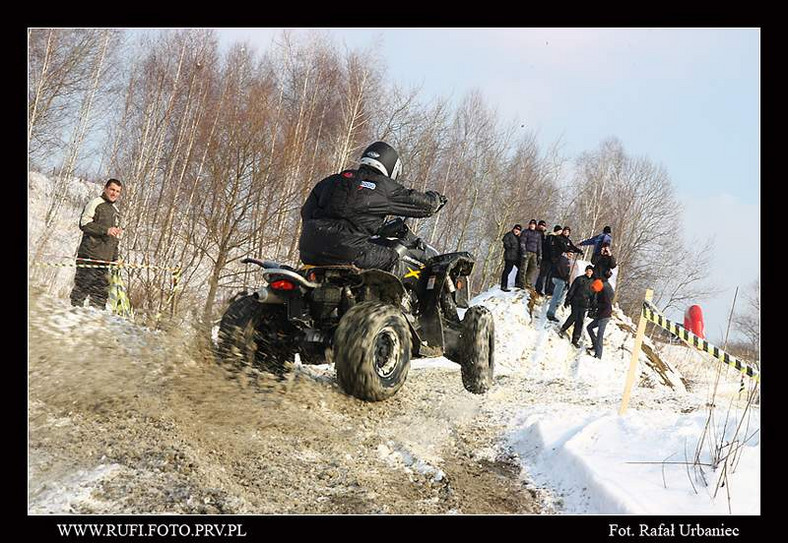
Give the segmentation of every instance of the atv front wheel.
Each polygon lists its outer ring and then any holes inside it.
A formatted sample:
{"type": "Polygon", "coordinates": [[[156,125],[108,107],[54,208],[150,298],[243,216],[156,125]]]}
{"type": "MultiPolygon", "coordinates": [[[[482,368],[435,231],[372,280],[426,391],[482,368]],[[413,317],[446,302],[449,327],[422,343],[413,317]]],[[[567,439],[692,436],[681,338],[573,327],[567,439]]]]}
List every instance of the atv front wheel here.
{"type": "Polygon", "coordinates": [[[408,325],[400,310],[393,306],[380,302],[372,301],[358,304],[351,308],[341,319],[334,334],[333,355],[339,384],[345,392],[365,401],[380,401],[393,396],[405,382],[410,367],[411,347],[411,337],[408,325]]]}
{"type": "Polygon", "coordinates": [[[223,315],[219,326],[218,343],[218,354],[221,360],[231,363],[237,368],[253,367],[279,376],[283,375],[294,360],[294,350],[288,346],[284,330],[287,325],[283,306],[259,303],[252,295],[246,295],[233,301],[223,315]]]}
{"type": "Polygon", "coordinates": [[[492,386],[494,370],[494,323],[492,315],[488,309],[482,306],[474,306],[468,309],[462,322],[461,343],[461,368],[463,387],[474,394],[483,394],[492,386]]]}

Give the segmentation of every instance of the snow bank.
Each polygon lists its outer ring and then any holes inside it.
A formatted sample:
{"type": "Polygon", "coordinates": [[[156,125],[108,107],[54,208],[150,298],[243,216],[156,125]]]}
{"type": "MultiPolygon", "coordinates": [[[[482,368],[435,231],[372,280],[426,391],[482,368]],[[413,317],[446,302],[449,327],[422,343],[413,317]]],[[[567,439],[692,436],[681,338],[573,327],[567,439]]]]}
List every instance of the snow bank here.
{"type": "MultiPolygon", "coordinates": [[[[38,172],[28,172],[28,258],[32,259],[45,232],[46,215],[51,212],[52,205],[56,198],[63,198],[48,233],[49,237],[41,250],[40,260],[51,263],[67,262],[75,256],[82,235],[78,226],[80,213],[90,199],[100,195],[104,185],[73,177],[64,182],[65,192],[61,194],[57,193],[54,180],[38,172]]],[[[71,289],[75,271],[75,267],[40,267],[31,268],[30,278],[35,281],[42,281],[49,285],[49,290],[59,296],[67,296],[71,289]]]]}
{"type": "Polygon", "coordinates": [[[746,388],[750,386],[750,381],[734,368],[728,365],[720,363],[709,354],[688,346],[683,343],[661,345],[658,350],[660,358],[666,361],[680,372],[688,382],[691,389],[699,393],[705,393],[709,401],[713,395],[717,397],[735,401],[739,401],[742,382],[746,388]]]}
{"type": "MultiPolygon", "coordinates": [[[[709,410],[702,408],[710,397],[712,378],[719,370],[719,364],[680,346],[660,350],[646,337],[643,343],[653,351],[662,353],[662,376],[641,352],[633,398],[644,398],[642,404],[655,409],[630,408],[624,416],[617,415],[633,347],[635,324],[617,310],[605,333],[603,359],[593,358],[556,333],[569,311],[558,309],[559,324],[545,320],[547,304],[535,305],[530,313],[528,295],[521,291],[503,292],[495,287],[471,301],[488,307],[494,315],[496,327],[496,373],[520,376],[535,385],[528,388],[528,406],[502,416],[510,417],[502,441],[520,457],[523,479],[552,493],[556,512],[575,514],[760,514],[760,413],[756,407],[745,412],[730,401],[718,401],[709,432],[704,432],[709,410]],[[716,446],[724,455],[737,449],[737,461],[728,465],[726,486],[717,489],[723,473],[723,464],[711,466],[716,446]],[[697,382],[693,393],[685,388],[679,366],[693,372],[697,382]],[[698,465],[692,464],[699,449],[698,465]],[[708,367],[697,366],[702,360],[708,367]]],[[[738,388],[740,375],[728,380],[738,388]]],[[[591,341],[584,330],[586,346],[591,341]]]]}
{"type": "MultiPolygon", "coordinates": [[[[534,483],[551,487],[562,496],[564,513],[633,514],[732,514],[743,515],[760,514],[760,459],[757,412],[753,413],[748,434],[738,436],[734,446],[741,445],[739,460],[730,464],[726,486],[717,488],[723,472],[721,463],[715,470],[709,465],[693,466],[694,456],[708,416],[702,412],[684,415],[662,410],[656,411],[629,410],[623,417],[614,412],[596,412],[577,406],[562,406],[521,413],[512,421],[507,439],[524,463],[524,472],[534,483]]],[[[719,443],[727,444],[722,454],[729,452],[736,428],[733,423],[724,428],[724,416],[717,416],[715,422],[719,443]]],[[[710,464],[712,456],[708,442],[703,444],[699,459],[700,464],[710,464]]]]}
{"type": "MultiPolygon", "coordinates": [[[[614,391],[622,392],[634,344],[634,335],[628,330],[635,330],[635,325],[617,308],[605,331],[603,356],[601,360],[587,354],[586,348],[592,346],[587,331],[583,331],[580,350],[576,349],[566,338],[558,335],[559,327],[569,315],[570,310],[560,305],[556,312],[557,324],[546,319],[548,300],[538,303],[529,311],[529,295],[523,291],[503,292],[496,287],[481,294],[472,300],[471,305],[483,305],[492,311],[495,322],[496,346],[496,372],[500,374],[514,373],[525,374],[534,379],[547,380],[561,378],[592,386],[595,394],[608,394],[614,391]]],[[[668,364],[663,375],[659,375],[648,362],[648,358],[642,351],[639,357],[639,385],[681,391],[685,390],[680,374],[668,364]]],[[[654,350],[654,345],[645,337],[644,343],[654,350]]],[[[585,327],[591,321],[586,318],[585,327]]]]}

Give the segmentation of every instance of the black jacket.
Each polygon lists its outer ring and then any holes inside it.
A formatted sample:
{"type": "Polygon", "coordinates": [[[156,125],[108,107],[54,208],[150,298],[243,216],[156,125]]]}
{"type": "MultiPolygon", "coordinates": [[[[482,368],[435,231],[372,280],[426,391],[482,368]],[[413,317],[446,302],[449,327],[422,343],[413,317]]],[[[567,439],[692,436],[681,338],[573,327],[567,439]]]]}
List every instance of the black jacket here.
{"type": "Polygon", "coordinates": [[[111,236],[107,233],[109,228],[120,226],[120,214],[115,205],[107,200],[103,194],[89,202],[85,207],[80,217],[79,225],[83,235],[77,254],[79,258],[107,261],[116,261],[118,257],[118,247],[119,241],[117,237],[111,236]]]}
{"type": "Polygon", "coordinates": [[[515,235],[513,231],[509,231],[503,236],[504,254],[504,261],[519,261],[520,257],[520,252],[519,239],[517,235],[515,235]]]}
{"type": "Polygon", "coordinates": [[[552,241],[551,252],[554,258],[561,253],[569,252],[573,252],[577,254],[582,254],[583,251],[575,246],[567,236],[559,235],[552,237],[556,238],[552,241]]]}
{"type": "Polygon", "coordinates": [[[552,259],[552,248],[553,240],[550,238],[554,237],[554,233],[550,232],[551,233],[543,234],[542,251],[542,258],[551,261],[552,259]]]}
{"type": "Polygon", "coordinates": [[[614,256],[610,255],[599,255],[594,266],[594,277],[602,279],[603,281],[607,281],[608,278],[606,277],[605,272],[611,270],[617,266],[616,260],[614,256]]]}
{"type": "Polygon", "coordinates": [[[301,210],[303,226],[299,244],[301,259],[305,264],[322,265],[351,263],[361,268],[391,269],[399,259],[395,250],[369,242],[369,238],[379,230],[388,215],[411,217],[429,217],[440,207],[440,199],[437,193],[424,193],[405,187],[388,177],[362,167],[358,170],[347,170],[322,179],[312,190],[301,210]]]}
{"type": "Polygon", "coordinates": [[[612,309],[614,294],[613,289],[609,282],[604,282],[603,290],[594,294],[591,304],[591,316],[596,319],[610,318],[612,315],[612,309]]]}
{"type": "Polygon", "coordinates": [[[561,253],[557,258],[553,260],[551,269],[552,277],[556,277],[568,282],[569,280],[570,271],[571,263],[569,259],[561,253]]]}
{"type": "Polygon", "coordinates": [[[584,274],[577,277],[572,283],[566,297],[566,305],[569,305],[587,308],[591,306],[592,300],[594,293],[590,288],[590,284],[595,279],[589,278],[584,274]]]}

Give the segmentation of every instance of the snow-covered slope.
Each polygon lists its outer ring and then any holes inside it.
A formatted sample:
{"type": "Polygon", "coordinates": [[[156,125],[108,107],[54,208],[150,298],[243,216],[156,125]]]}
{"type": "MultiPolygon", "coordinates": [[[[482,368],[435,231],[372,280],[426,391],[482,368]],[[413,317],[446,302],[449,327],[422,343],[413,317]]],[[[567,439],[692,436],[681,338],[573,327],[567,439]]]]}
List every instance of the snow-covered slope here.
{"type": "Polygon", "coordinates": [[[100,183],[94,183],[74,177],[64,184],[66,190],[61,194],[56,193],[55,182],[52,178],[37,172],[28,172],[28,260],[32,260],[39,249],[39,243],[45,231],[44,227],[47,215],[51,210],[55,201],[61,198],[45,243],[41,249],[38,265],[31,270],[31,278],[45,283],[53,294],[66,296],[72,287],[75,267],[40,267],[42,263],[59,263],[68,262],[74,256],[81,239],[81,232],[78,225],[80,212],[90,199],[100,195],[103,188],[100,183]]]}
{"type": "MultiPolygon", "coordinates": [[[[504,293],[495,287],[474,299],[472,303],[485,305],[494,313],[496,328],[496,362],[499,379],[507,375],[524,379],[527,393],[522,395],[522,407],[500,412],[507,430],[502,437],[520,459],[524,481],[546,491],[546,500],[554,500],[554,512],[582,514],[760,514],[760,409],[746,404],[747,392],[739,393],[740,375],[720,368],[719,363],[683,346],[657,350],[647,337],[644,343],[654,351],[665,353],[666,374],[660,375],[642,352],[639,361],[639,378],[632,394],[631,406],[622,417],[618,413],[633,345],[635,325],[618,311],[606,329],[604,355],[601,361],[573,348],[568,339],[555,333],[560,324],[545,320],[546,305],[535,305],[529,315],[527,295],[519,291],[504,293]],[[680,365],[693,373],[693,392],[688,391],[676,366],[680,365]],[[718,404],[712,411],[706,405],[713,398],[718,404]],[[717,372],[721,374],[714,394],[714,383],[717,372]]],[[[556,313],[561,321],[568,316],[568,309],[556,313]]],[[[585,345],[591,343],[584,331],[585,345]]]]}
{"type": "MultiPolygon", "coordinates": [[[[484,305],[492,311],[496,327],[496,378],[493,388],[481,398],[461,390],[458,365],[441,358],[414,360],[407,390],[417,390],[420,375],[451,379],[444,389],[429,391],[455,406],[472,406],[463,416],[475,416],[480,406],[481,422],[498,433],[498,441],[474,451],[474,457],[492,460],[510,454],[520,462],[522,483],[536,491],[550,512],[576,514],[758,514],[760,510],[760,410],[757,405],[746,408],[746,393],[739,393],[741,376],[705,355],[679,345],[667,346],[644,343],[661,358],[659,367],[642,352],[629,410],[621,417],[618,413],[634,340],[635,324],[618,311],[605,333],[604,358],[598,360],[573,347],[567,338],[556,335],[559,324],[545,320],[546,304],[532,305],[523,291],[505,293],[494,287],[475,298],[471,303],[484,305]],[[730,454],[725,487],[720,487],[724,463],[712,463],[730,454]],[[713,412],[706,405],[716,403],[713,412]]],[[[68,350],[76,329],[107,337],[131,352],[129,357],[143,365],[159,358],[150,354],[151,330],[142,333],[134,324],[86,308],[79,311],[44,312],[43,330],[57,330],[58,347],[68,350]]],[[[57,261],[72,254],[80,240],[76,223],[82,204],[102,190],[97,184],[73,179],[47,253],[57,261]]],[[[400,446],[386,441],[371,452],[389,464],[402,464],[439,481],[448,470],[444,464],[414,447],[403,453],[400,446]]],[[[44,175],[29,173],[28,239],[33,243],[41,233],[52,182],[44,175]]],[[[334,368],[327,366],[297,368],[322,383],[333,382],[334,368]]],[[[74,268],[48,268],[62,286],[61,298],[67,297],[74,268]]],[[[450,415],[441,413],[441,424],[452,424],[459,410],[453,406],[450,415]]],[[[423,422],[413,421],[413,436],[425,431],[423,422]]],[[[429,403],[434,399],[425,392],[418,400],[429,403]]],[[[568,312],[560,308],[557,317],[563,321],[568,312]]],[[[54,492],[52,500],[62,499],[62,492],[54,492]]],[[[584,348],[590,341],[584,331],[584,348]]],[[[411,402],[406,395],[400,401],[411,402]]]]}

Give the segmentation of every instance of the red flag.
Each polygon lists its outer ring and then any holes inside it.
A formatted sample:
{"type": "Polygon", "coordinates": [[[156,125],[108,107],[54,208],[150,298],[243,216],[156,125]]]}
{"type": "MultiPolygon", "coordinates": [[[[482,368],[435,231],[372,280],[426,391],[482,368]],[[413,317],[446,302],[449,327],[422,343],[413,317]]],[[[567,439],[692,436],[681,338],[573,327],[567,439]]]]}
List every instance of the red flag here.
{"type": "Polygon", "coordinates": [[[700,305],[691,305],[686,311],[684,317],[684,327],[700,338],[705,339],[704,330],[704,324],[702,311],[700,305]]]}

